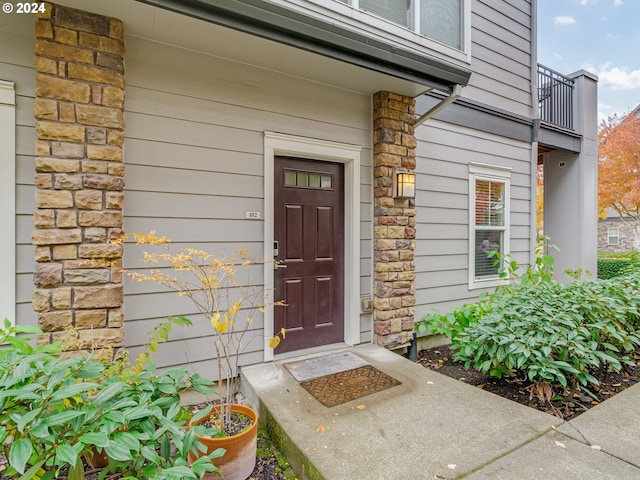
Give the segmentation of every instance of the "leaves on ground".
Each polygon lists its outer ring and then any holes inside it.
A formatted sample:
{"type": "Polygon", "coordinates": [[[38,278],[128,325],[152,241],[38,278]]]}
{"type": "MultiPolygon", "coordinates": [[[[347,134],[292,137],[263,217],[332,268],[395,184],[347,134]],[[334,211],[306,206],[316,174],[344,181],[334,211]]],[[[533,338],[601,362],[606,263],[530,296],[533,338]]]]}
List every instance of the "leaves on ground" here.
{"type": "Polygon", "coordinates": [[[578,388],[575,396],[570,398],[569,389],[557,384],[547,383],[547,385],[535,384],[522,377],[507,377],[500,379],[491,376],[487,373],[480,372],[472,368],[466,370],[462,363],[453,362],[452,358],[455,352],[447,345],[420,351],[418,363],[427,368],[455,379],[465,378],[465,383],[475,386],[513,401],[560,417],[565,420],[569,420],[579,415],[595,405],[604,401],[640,381],[640,352],[631,352],[630,356],[636,366],[627,365],[623,372],[616,373],[603,368],[594,373],[599,381],[599,389],[592,389],[578,388]]]}

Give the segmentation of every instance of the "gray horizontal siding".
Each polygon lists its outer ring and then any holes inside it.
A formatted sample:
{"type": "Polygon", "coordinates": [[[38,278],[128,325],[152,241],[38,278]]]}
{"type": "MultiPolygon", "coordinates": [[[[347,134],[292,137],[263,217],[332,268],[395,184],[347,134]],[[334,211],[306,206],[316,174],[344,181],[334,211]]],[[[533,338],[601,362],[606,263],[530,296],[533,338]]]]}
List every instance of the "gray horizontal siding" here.
{"type": "Polygon", "coordinates": [[[532,51],[535,35],[532,31],[531,6],[528,0],[494,2],[486,0],[473,1],[472,14],[472,64],[473,72],[469,84],[463,91],[464,97],[508,112],[527,117],[532,117],[531,78],[532,51]]]}
{"type": "MultiPolygon", "coordinates": [[[[178,340],[163,344],[159,346],[157,354],[152,357],[157,365],[161,368],[169,368],[175,365],[188,365],[190,370],[201,375],[205,378],[217,378],[217,373],[215,365],[211,360],[212,337],[206,336],[187,340],[178,340]]],[[[258,344],[262,345],[262,340],[257,333],[254,334],[247,350],[239,359],[239,365],[258,363],[262,361],[262,354],[257,349],[258,344]]],[[[139,346],[135,347],[130,347],[130,357],[135,359],[144,349],[139,346]]]]}
{"type": "Polygon", "coordinates": [[[257,69],[245,64],[127,37],[127,92],[134,92],[136,88],[150,91],[146,96],[139,95],[127,98],[127,108],[167,117],[184,118],[207,122],[206,118],[213,112],[218,120],[208,122],[234,126],[252,131],[259,130],[265,122],[277,121],[279,113],[290,120],[296,117],[300,123],[297,128],[308,134],[306,126],[312,122],[318,130],[317,138],[323,138],[325,132],[332,137],[343,135],[331,127],[338,124],[347,129],[344,133],[344,138],[354,138],[350,129],[354,127],[367,137],[367,133],[354,126],[370,120],[370,105],[362,100],[362,96],[320,84],[313,84],[297,79],[291,79],[266,69],[257,69]],[[156,93],[167,95],[167,103],[157,104],[156,93]],[[216,102],[215,109],[205,108],[208,101],[216,102]],[[184,105],[198,113],[182,112],[184,105]],[[315,91],[316,97],[308,97],[310,87],[315,91]],[[175,100],[182,106],[175,108],[175,100]],[[336,118],[335,111],[343,112],[336,118]],[[155,62],[149,59],[162,59],[155,62]]]}
{"type": "Polygon", "coordinates": [[[165,140],[150,141],[147,139],[127,138],[126,152],[130,165],[172,168],[179,168],[186,171],[229,173],[252,175],[263,175],[263,162],[261,151],[253,153],[225,150],[216,146],[198,146],[181,143],[171,143],[165,140]],[[177,165],[176,161],[177,158],[181,159],[177,165]]]}
{"type": "Polygon", "coordinates": [[[510,229],[511,251],[516,260],[524,262],[528,259],[529,251],[531,193],[530,180],[531,144],[524,143],[436,121],[430,121],[417,129],[418,145],[417,153],[416,234],[416,319],[433,310],[449,310],[459,305],[477,300],[479,291],[468,289],[469,188],[468,184],[469,162],[476,162],[511,168],[511,206],[510,229]]]}
{"type": "Polygon", "coordinates": [[[457,255],[453,254],[445,255],[430,254],[431,252],[428,254],[422,254],[417,257],[415,261],[416,265],[416,271],[423,272],[433,272],[449,270],[449,269],[458,270],[467,269],[468,265],[468,258],[466,253],[457,255]]]}
{"type": "MultiPolygon", "coordinates": [[[[126,178],[125,203],[125,228],[127,232],[145,232],[151,230],[170,237],[180,246],[193,246],[220,254],[232,254],[237,247],[249,246],[254,257],[262,257],[263,220],[245,220],[245,211],[264,211],[263,131],[268,130],[364,146],[361,172],[361,292],[371,293],[372,266],[371,107],[369,97],[287,77],[241,64],[132,38],[128,42],[126,109],[127,126],[125,148],[126,178]]],[[[167,315],[194,314],[190,302],[154,285],[136,284],[127,279],[125,285],[126,346],[134,353],[146,340],[148,331],[167,315]]],[[[208,320],[192,317],[199,325],[178,331],[159,353],[158,362],[163,368],[182,364],[195,371],[212,358],[211,327],[208,320]]],[[[241,363],[262,361],[263,322],[261,316],[252,327],[256,341],[250,343],[240,358],[241,363]]],[[[140,269],[140,248],[127,244],[124,259],[125,268],[140,269]]],[[[250,278],[240,277],[240,283],[260,286],[264,277],[259,267],[250,278]]],[[[372,336],[369,316],[361,316],[361,338],[364,342],[372,336]]]]}

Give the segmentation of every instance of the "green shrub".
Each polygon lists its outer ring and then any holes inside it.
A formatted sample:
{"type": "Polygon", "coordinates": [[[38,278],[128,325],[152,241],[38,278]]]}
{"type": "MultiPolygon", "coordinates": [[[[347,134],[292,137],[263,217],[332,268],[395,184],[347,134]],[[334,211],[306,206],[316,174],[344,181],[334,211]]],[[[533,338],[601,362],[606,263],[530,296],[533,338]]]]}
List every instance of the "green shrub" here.
{"type": "MultiPolygon", "coordinates": [[[[562,284],[552,279],[554,259],[538,246],[536,260],[520,274],[521,267],[509,258],[503,259],[500,271],[503,276],[511,278],[512,282],[497,287],[494,292],[475,304],[465,305],[448,314],[428,314],[415,324],[418,331],[443,334],[451,338],[455,360],[464,362],[466,368],[472,367],[498,377],[524,372],[531,381],[538,384],[545,381],[573,387],[598,382],[590,371],[603,366],[618,371],[626,364],[633,365],[629,353],[640,346],[640,268],[630,269],[631,273],[608,280],[593,280],[562,284]]],[[[569,272],[578,281],[583,271],[569,272]]]]}
{"type": "Polygon", "coordinates": [[[463,305],[452,312],[443,314],[439,313],[434,313],[423,316],[421,320],[415,323],[414,328],[421,334],[431,333],[444,335],[452,340],[471,325],[478,322],[480,318],[491,312],[492,308],[492,304],[485,299],[485,300],[476,303],[463,305]]]}
{"type": "Polygon", "coordinates": [[[492,311],[459,333],[453,341],[453,347],[457,352],[453,358],[481,371],[487,371],[494,376],[514,375],[518,371],[523,371],[532,382],[557,382],[564,386],[598,382],[589,369],[606,366],[618,372],[624,363],[633,364],[628,354],[640,345],[640,300],[640,274],[607,281],[593,280],[568,284],[550,283],[533,286],[514,286],[509,296],[492,298],[492,311]]]}
{"type": "Polygon", "coordinates": [[[152,365],[145,371],[126,370],[126,375],[110,374],[105,365],[92,357],[62,356],[59,343],[33,346],[20,334],[41,333],[33,327],[13,327],[6,319],[4,329],[0,329],[0,343],[9,345],[0,351],[0,444],[9,464],[2,477],[26,480],[37,477],[46,480],[58,477],[63,466],[69,468],[68,479],[84,479],[82,456],[96,450],[105,452],[110,460],[103,473],[118,472],[125,478],[148,479],[196,479],[216,470],[210,459],[219,455],[221,451],[201,458],[190,467],[187,463],[187,452],[192,449],[204,449],[193,432],[185,430],[185,420],[180,418],[179,391],[189,388],[208,392],[207,382],[180,369],[156,373],[152,365]],[[170,455],[170,444],[176,445],[177,455],[170,455]]]}
{"type": "MultiPolygon", "coordinates": [[[[421,334],[442,334],[453,340],[460,333],[494,310],[494,300],[510,296],[513,292],[513,283],[505,283],[504,285],[498,286],[493,294],[489,295],[483,292],[480,296],[481,300],[475,303],[464,305],[449,313],[433,313],[423,316],[421,320],[415,322],[414,328],[421,334]]],[[[556,246],[540,243],[535,250],[536,255],[534,263],[523,268],[514,260],[507,256],[502,257],[496,252],[492,252],[489,256],[494,256],[496,264],[500,263],[499,272],[502,279],[516,281],[522,285],[537,285],[551,282],[554,271],[554,258],[544,251],[549,248],[558,250],[556,246]]]]}
{"type": "Polygon", "coordinates": [[[628,261],[627,265],[623,268],[623,274],[631,274],[635,272],[640,272],[640,252],[633,252],[628,255],[628,261]]]}
{"type": "Polygon", "coordinates": [[[603,258],[599,258],[597,261],[597,277],[604,280],[613,278],[618,276],[622,274],[629,263],[629,260],[625,259],[603,258]]]}

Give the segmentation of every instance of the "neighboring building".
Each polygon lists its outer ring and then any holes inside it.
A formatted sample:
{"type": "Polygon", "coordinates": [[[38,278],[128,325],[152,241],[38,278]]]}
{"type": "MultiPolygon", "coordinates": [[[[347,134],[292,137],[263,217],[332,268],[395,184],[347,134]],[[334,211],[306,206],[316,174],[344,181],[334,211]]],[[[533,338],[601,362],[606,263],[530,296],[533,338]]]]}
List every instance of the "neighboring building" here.
{"type": "Polygon", "coordinates": [[[608,210],[606,219],[599,219],[598,224],[598,251],[603,252],[630,252],[635,250],[634,246],[636,241],[635,236],[635,231],[632,225],[628,221],[624,221],[616,211],[608,210]]]}
{"type": "MultiPolygon", "coordinates": [[[[290,329],[282,348],[292,353],[370,342],[397,349],[413,339],[413,320],[434,309],[444,310],[471,301],[500,282],[486,254],[497,249],[524,263],[531,261],[535,244],[536,162],[545,163],[545,231],[561,249],[557,265],[596,271],[597,79],[585,71],[565,77],[536,65],[536,1],[424,0],[377,2],[359,0],[63,0],[35,14],[3,14],[0,23],[0,58],[3,188],[1,247],[15,257],[1,275],[3,314],[20,322],[38,324],[46,333],[43,342],[66,337],[68,325],[80,330],[80,348],[126,345],[134,355],[155,323],[168,315],[192,313],[173,295],[150,285],[129,283],[120,268],[137,268],[139,251],[108,242],[122,233],[154,230],[179,242],[221,253],[244,247],[265,258],[276,256],[288,268],[263,271],[266,291],[284,292],[289,306],[275,314],[270,308],[255,324],[255,337],[241,360],[245,364],[271,360],[275,354],[264,343],[283,322],[290,329]]],[[[159,366],[186,365],[208,375],[212,351],[208,321],[200,321],[160,348],[159,366]]]]}
{"type": "MultiPolygon", "coordinates": [[[[626,210],[622,208],[622,205],[617,205],[621,213],[612,208],[607,209],[605,218],[600,217],[598,220],[598,251],[607,252],[630,252],[638,249],[640,245],[640,227],[637,228],[638,234],[635,227],[637,215],[634,214],[634,209],[630,204],[626,210]]],[[[630,112],[625,115],[621,121],[622,124],[630,118],[634,117],[640,117],[640,104],[630,112]]]]}

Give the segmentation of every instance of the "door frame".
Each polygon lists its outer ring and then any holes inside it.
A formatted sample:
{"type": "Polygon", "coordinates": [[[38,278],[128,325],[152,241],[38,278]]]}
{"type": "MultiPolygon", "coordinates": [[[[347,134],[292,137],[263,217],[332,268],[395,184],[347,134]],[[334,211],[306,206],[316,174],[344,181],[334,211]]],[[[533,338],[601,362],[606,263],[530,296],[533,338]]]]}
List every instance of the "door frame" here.
{"type": "MultiPolygon", "coordinates": [[[[312,160],[326,161],[344,164],[344,260],[344,342],[349,345],[360,344],[360,304],[359,300],[360,282],[360,168],[361,146],[273,132],[264,131],[264,258],[266,262],[264,270],[264,289],[269,298],[274,290],[274,277],[270,262],[273,257],[274,225],[274,172],[276,156],[289,156],[312,160]]],[[[264,362],[274,360],[274,352],[267,344],[273,334],[274,322],[273,305],[264,310],[264,362]]]]}

